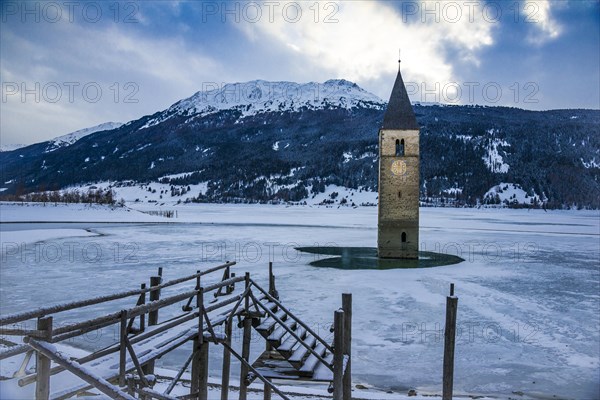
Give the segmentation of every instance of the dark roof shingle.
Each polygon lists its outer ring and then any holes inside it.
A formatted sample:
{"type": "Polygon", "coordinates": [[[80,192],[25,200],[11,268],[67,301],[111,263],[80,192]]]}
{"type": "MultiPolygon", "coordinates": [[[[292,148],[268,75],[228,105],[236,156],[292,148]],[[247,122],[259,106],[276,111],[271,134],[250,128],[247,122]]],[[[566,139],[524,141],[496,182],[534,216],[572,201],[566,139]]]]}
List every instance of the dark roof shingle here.
{"type": "Polygon", "coordinates": [[[399,69],[396,79],[384,117],[382,129],[395,130],[418,130],[419,127],[402,78],[400,70],[399,69]]]}

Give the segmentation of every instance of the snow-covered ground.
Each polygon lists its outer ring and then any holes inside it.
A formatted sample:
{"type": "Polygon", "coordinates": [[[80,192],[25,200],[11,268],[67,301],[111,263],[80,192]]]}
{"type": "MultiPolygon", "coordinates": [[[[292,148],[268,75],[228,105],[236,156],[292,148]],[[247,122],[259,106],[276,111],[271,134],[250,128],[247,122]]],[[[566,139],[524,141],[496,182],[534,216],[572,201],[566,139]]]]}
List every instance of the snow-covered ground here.
{"type": "MultiPolygon", "coordinates": [[[[28,245],[2,255],[0,274],[0,310],[2,314],[136,287],[163,266],[166,279],[176,277],[228,260],[237,260],[236,272],[250,271],[258,282],[266,282],[268,261],[274,261],[278,289],[283,302],[326,337],[335,311],[340,305],[342,292],[352,292],[354,304],[353,359],[353,383],[393,393],[392,398],[401,398],[413,387],[421,394],[440,394],[445,297],[452,282],[459,297],[455,384],[457,394],[481,394],[501,397],[599,399],[600,349],[600,326],[599,263],[600,216],[597,211],[557,211],[493,209],[421,209],[421,249],[459,254],[467,261],[457,265],[419,270],[352,270],[320,269],[308,265],[317,256],[294,251],[297,245],[376,246],[377,207],[344,208],[190,204],[169,207],[179,212],[167,224],[149,223],[93,225],[93,231],[101,236],[45,240],[37,246],[28,245]],[[62,284],[69,289],[55,290],[62,284]]],[[[69,344],[89,351],[113,341],[115,332],[108,330],[69,344]]],[[[161,359],[161,368],[176,369],[189,354],[189,348],[183,348],[161,359]]],[[[217,380],[220,374],[220,349],[211,352],[211,377],[217,380]]],[[[74,311],[60,315],[58,324],[84,317],[74,311]]],[[[49,216],[56,208],[45,206],[45,219],[59,221],[49,216]]],[[[152,211],[152,204],[138,204],[140,211],[152,211]]],[[[264,348],[258,343],[251,348],[254,357],[264,348]]],[[[6,223],[7,208],[1,204],[1,220],[6,223]]],[[[3,237],[14,225],[2,223],[3,237]]],[[[81,221],[94,222],[94,211],[81,221]]],[[[106,313],[113,309],[98,307],[96,313],[106,313]]],[[[44,229],[40,224],[31,224],[33,229],[44,229]]],[[[233,342],[240,345],[239,334],[233,342]]]]}
{"type": "Polygon", "coordinates": [[[0,202],[0,223],[6,223],[29,222],[95,222],[103,223],[107,222],[116,223],[149,222],[163,222],[168,220],[158,216],[146,214],[126,207],[112,207],[101,205],[50,203],[31,203],[9,202],[0,202]]]}
{"type": "MultiPolygon", "coordinates": [[[[206,194],[207,188],[207,182],[189,185],[173,185],[169,183],[153,182],[148,183],[128,182],[124,184],[105,181],[70,187],[67,191],[77,190],[83,193],[99,189],[105,190],[111,188],[115,193],[115,200],[123,199],[129,205],[135,208],[148,208],[143,204],[149,204],[150,208],[161,207],[171,207],[197,198],[199,194],[206,194]]],[[[378,193],[362,189],[353,189],[335,185],[327,185],[324,192],[317,194],[312,194],[298,202],[308,205],[327,204],[336,208],[341,203],[346,206],[371,206],[376,205],[378,193]]],[[[269,177],[260,177],[256,179],[265,179],[267,186],[275,192],[284,187],[290,188],[295,187],[298,183],[283,185],[279,185],[273,181],[280,176],[273,176],[269,177]]],[[[167,175],[160,179],[176,179],[191,173],[167,175]]],[[[294,169],[289,177],[294,174],[294,169]]]]}
{"type": "MultiPolygon", "coordinates": [[[[6,231],[0,230],[0,243],[4,244],[9,243],[16,243],[20,244],[27,243],[35,243],[45,241],[68,238],[75,237],[83,237],[94,236],[97,234],[84,229],[23,229],[25,230],[6,231]]],[[[2,247],[2,251],[8,251],[10,246],[6,245],[2,247]]]]}

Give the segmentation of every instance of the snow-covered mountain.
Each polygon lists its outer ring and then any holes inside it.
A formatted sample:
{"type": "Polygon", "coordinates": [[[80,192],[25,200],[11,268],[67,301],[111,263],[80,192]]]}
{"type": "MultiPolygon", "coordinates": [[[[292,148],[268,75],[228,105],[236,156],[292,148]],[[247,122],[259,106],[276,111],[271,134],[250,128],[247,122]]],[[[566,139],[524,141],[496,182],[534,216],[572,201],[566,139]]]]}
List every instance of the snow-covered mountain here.
{"type": "Polygon", "coordinates": [[[7,152],[16,150],[23,147],[28,146],[24,144],[3,144],[1,145],[0,146],[0,152],[7,152]]]}
{"type": "Polygon", "coordinates": [[[101,124],[91,127],[75,131],[65,135],[59,136],[49,141],[47,147],[46,152],[51,152],[56,150],[59,148],[69,146],[84,137],[96,132],[110,130],[118,128],[124,124],[117,122],[106,122],[101,124]]]}
{"type": "Polygon", "coordinates": [[[226,110],[237,110],[241,112],[241,118],[252,116],[262,113],[277,112],[293,112],[303,110],[319,110],[337,108],[350,109],[358,107],[382,110],[387,103],[375,95],[362,89],[355,83],[342,79],[333,79],[322,83],[313,82],[302,84],[284,81],[272,82],[261,80],[257,80],[241,83],[233,83],[211,86],[209,90],[201,91],[186,99],[177,102],[159,116],[148,121],[141,129],[156,125],[165,121],[176,115],[189,117],[188,121],[226,110]]]}
{"type": "MultiPolygon", "coordinates": [[[[0,190],[4,196],[19,192],[89,186],[108,181],[121,192],[137,187],[151,194],[140,195],[136,188],[129,197],[143,201],[258,202],[298,202],[355,205],[375,203],[378,171],[378,130],[381,125],[386,104],[376,96],[345,80],[330,80],[320,84],[257,81],[209,86],[166,109],[122,125],[109,123],[13,151],[0,153],[0,190]]],[[[507,204],[511,206],[586,207],[600,208],[598,193],[600,146],[600,110],[554,110],[541,112],[502,107],[414,105],[413,109],[421,128],[421,202],[428,205],[450,205],[507,204]]]]}

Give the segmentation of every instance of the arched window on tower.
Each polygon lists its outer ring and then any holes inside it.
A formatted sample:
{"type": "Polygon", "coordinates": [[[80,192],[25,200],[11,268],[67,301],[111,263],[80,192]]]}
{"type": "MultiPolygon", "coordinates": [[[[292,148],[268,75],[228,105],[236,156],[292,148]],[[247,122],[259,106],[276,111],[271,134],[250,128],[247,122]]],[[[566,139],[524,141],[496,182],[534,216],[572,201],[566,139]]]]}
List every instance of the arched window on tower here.
{"type": "Polygon", "coordinates": [[[407,241],[407,236],[405,232],[402,232],[401,237],[401,239],[402,243],[406,243],[407,241]]]}
{"type": "Polygon", "coordinates": [[[405,146],[404,139],[400,140],[397,139],[396,142],[396,148],[395,155],[396,157],[403,156],[404,156],[405,150],[404,151],[405,146]]]}

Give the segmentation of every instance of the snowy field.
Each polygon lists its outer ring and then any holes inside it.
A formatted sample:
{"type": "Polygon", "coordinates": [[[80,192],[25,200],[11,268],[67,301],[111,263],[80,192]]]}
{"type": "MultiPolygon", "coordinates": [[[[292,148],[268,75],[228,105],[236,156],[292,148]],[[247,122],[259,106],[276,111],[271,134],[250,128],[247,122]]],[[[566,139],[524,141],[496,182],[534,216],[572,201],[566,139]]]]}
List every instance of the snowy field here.
{"type": "MultiPolygon", "coordinates": [[[[479,394],[499,397],[600,399],[600,294],[599,261],[600,219],[599,212],[486,209],[421,209],[421,249],[461,255],[466,261],[457,265],[420,270],[350,271],[317,268],[307,265],[316,255],[297,253],[293,247],[323,245],[376,247],[377,207],[341,208],[244,205],[171,205],[166,209],[177,210],[177,218],[163,218],[138,212],[159,209],[149,204],[138,204],[138,210],[85,209],[81,206],[43,207],[0,204],[2,263],[0,271],[0,314],[7,314],[67,300],[74,300],[136,287],[163,266],[166,279],[178,277],[226,260],[237,260],[236,273],[251,272],[259,282],[266,283],[268,261],[274,261],[278,289],[283,302],[326,337],[343,292],[354,294],[353,383],[403,396],[413,387],[421,394],[441,394],[444,305],[450,282],[454,282],[459,299],[455,381],[456,394],[479,394]]],[[[108,330],[69,344],[90,351],[113,340],[115,332],[108,330]]],[[[177,369],[190,350],[182,349],[161,360],[162,368],[177,369]]],[[[211,352],[211,378],[220,377],[220,350],[211,352]]],[[[75,311],[61,315],[60,323],[82,318],[75,311]]],[[[251,353],[257,355],[264,347],[256,341],[251,353]]],[[[100,306],[95,309],[98,313],[111,311],[100,306]]]]}

